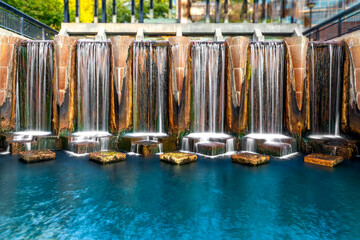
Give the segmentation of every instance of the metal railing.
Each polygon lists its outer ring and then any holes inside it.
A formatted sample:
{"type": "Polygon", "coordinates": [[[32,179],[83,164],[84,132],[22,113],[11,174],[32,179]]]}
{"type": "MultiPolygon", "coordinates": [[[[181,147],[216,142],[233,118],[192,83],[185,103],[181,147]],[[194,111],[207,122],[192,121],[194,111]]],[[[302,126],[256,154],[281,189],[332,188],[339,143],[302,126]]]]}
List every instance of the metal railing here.
{"type": "Polygon", "coordinates": [[[303,35],[308,37],[310,40],[317,41],[322,41],[329,40],[360,29],[360,2],[352,7],[346,10],[323,22],[303,32],[303,35]]]}
{"type": "Polygon", "coordinates": [[[42,23],[26,14],[7,4],[0,0],[0,27],[19,34],[23,36],[31,39],[40,40],[48,40],[53,38],[58,32],[50,27],[42,23]]]}

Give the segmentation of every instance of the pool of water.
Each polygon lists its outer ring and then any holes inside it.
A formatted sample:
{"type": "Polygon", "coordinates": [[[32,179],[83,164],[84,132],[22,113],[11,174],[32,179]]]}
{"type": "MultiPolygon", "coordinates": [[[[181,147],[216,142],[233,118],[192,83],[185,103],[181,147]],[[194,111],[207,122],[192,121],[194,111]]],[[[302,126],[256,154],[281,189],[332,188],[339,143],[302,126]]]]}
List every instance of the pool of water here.
{"type": "Polygon", "coordinates": [[[87,157],[74,158],[63,152],[57,152],[57,160],[48,162],[31,164],[21,163],[16,156],[0,156],[0,239],[28,238],[91,239],[228,239],[232,238],[251,239],[353,239],[360,238],[360,161],[347,161],[333,170],[303,163],[303,155],[289,160],[271,160],[270,164],[254,168],[231,163],[230,157],[213,159],[200,157],[197,163],[181,166],[175,166],[160,162],[158,157],[148,158],[129,156],[127,161],[104,166],[88,161],[87,157]]]}

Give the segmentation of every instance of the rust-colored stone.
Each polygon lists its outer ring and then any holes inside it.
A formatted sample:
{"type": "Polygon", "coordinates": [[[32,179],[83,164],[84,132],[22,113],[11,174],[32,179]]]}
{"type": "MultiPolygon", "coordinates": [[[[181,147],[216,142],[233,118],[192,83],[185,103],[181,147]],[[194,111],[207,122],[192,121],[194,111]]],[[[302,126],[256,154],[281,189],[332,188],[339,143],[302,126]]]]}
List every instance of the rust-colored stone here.
{"type": "Polygon", "coordinates": [[[284,42],[286,51],[286,73],[287,71],[286,81],[285,109],[285,125],[288,130],[293,136],[300,137],[310,126],[308,121],[310,112],[309,97],[309,83],[307,70],[308,40],[306,37],[292,37],[288,38],[284,38],[284,42]]]}
{"type": "Polygon", "coordinates": [[[12,114],[14,111],[14,104],[12,104],[15,100],[15,90],[16,64],[16,47],[19,42],[20,38],[13,36],[0,35],[0,131],[2,132],[11,131],[14,127],[14,114],[12,114]]]}
{"type": "Polygon", "coordinates": [[[324,154],[317,153],[313,153],[304,157],[304,162],[320,165],[330,167],[334,167],[339,164],[343,161],[343,158],[339,156],[328,155],[324,154]]]}
{"type": "MultiPolygon", "coordinates": [[[[288,50],[288,57],[290,64],[290,75],[293,74],[291,81],[291,85],[296,93],[303,93],[303,88],[306,75],[305,76],[306,59],[308,44],[308,39],[305,37],[293,37],[284,39],[285,44],[288,50]]],[[[298,109],[301,111],[302,107],[302,97],[296,101],[298,109]]]]}
{"type": "Polygon", "coordinates": [[[112,132],[119,132],[128,130],[132,125],[132,56],[132,47],[134,39],[133,37],[119,36],[110,38],[112,49],[112,63],[111,61],[112,69],[111,91],[110,114],[110,128],[112,132]]]}
{"type": "Polygon", "coordinates": [[[231,156],[232,162],[236,163],[245,164],[243,165],[258,166],[264,164],[269,163],[270,159],[270,157],[269,156],[255,153],[249,153],[245,152],[243,153],[235,154],[231,156]]]}
{"type": "Polygon", "coordinates": [[[69,132],[73,131],[73,125],[75,106],[74,107],[75,95],[75,88],[76,72],[75,67],[76,45],[77,41],[75,37],[61,36],[55,36],[54,41],[54,79],[53,84],[54,88],[53,93],[53,109],[59,109],[58,111],[54,111],[53,116],[53,123],[55,131],[59,133],[63,131],[69,132]]]}
{"type": "Polygon", "coordinates": [[[173,134],[177,134],[181,131],[188,130],[190,126],[190,80],[191,76],[190,57],[190,44],[191,40],[187,37],[170,37],[169,40],[170,51],[169,52],[169,70],[170,68],[169,77],[169,132],[173,134]]]}
{"type": "Polygon", "coordinates": [[[110,151],[104,151],[102,152],[95,152],[89,153],[89,159],[98,163],[105,164],[122,161],[126,160],[126,155],[125,153],[110,151]]]}
{"type": "Polygon", "coordinates": [[[248,69],[249,71],[248,56],[249,52],[248,49],[249,43],[249,39],[245,37],[233,37],[226,39],[226,44],[227,56],[226,60],[227,66],[226,71],[227,77],[226,84],[227,88],[226,93],[226,115],[227,127],[230,132],[237,134],[241,134],[245,132],[247,123],[247,105],[248,81],[247,77],[249,76],[248,69]]]}
{"type": "Polygon", "coordinates": [[[55,159],[56,155],[55,153],[49,150],[32,150],[28,151],[24,151],[19,153],[18,155],[20,158],[22,160],[27,163],[31,163],[35,162],[52,160],[55,159]]]}
{"type": "Polygon", "coordinates": [[[172,152],[170,153],[161,154],[160,156],[160,160],[166,162],[173,164],[181,165],[189,163],[194,162],[197,160],[197,156],[194,154],[179,152],[172,152]]]}

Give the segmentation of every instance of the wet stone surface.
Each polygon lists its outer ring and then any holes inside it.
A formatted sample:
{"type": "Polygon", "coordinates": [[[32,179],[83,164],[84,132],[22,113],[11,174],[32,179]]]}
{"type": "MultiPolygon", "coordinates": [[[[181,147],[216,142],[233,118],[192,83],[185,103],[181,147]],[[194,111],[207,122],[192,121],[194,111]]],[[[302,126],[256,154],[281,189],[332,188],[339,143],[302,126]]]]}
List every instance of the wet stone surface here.
{"type": "Polygon", "coordinates": [[[126,154],[124,153],[112,151],[105,151],[101,152],[94,152],[89,154],[89,159],[93,161],[98,163],[105,164],[122,161],[126,160],[126,154]]]}
{"type": "Polygon", "coordinates": [[[160,156],[160,160],[166,162],[173,164],[177,164],[180,165],[189,163],[194,162],[197,160],[197,156],[194,154],[179,152],[173,152],[171,153],[167,153],[163,154],[160,156]]]}
{"type": "Polygon", "coordinates": [[[253,153],[249,153],[245,152],[243,153],[235,154],[231,156],[232,162],[236,163],[245,164],[243,165],[258,166],[264,164],[269,163],[270,157],[266,155],[259,154],[253,153]]]}
{"type": "Polygon", "coordinates": [[[334,167],[339,164],[343,161],[343,158],[339,156],[336,156],[318,153],[314,153],[304,157],[304,162],[309,163],[320,165],[328,167],[334,167]]]}
{"type": "Polygon", "coordinates": [[[31,163],[35,162],[46,161],[55,159],[56,155],[55,153],[49,150],[32,150],[28,151],[24,151],[19,153],[18,155],[22,161],[26,162],[27,163],[31,163]]]}

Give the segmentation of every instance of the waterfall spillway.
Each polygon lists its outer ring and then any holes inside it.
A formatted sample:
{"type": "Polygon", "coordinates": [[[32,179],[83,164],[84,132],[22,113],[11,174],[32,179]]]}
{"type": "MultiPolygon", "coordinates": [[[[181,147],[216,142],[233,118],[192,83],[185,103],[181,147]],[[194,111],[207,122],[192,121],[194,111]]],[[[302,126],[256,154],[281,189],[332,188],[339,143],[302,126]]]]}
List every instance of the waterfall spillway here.
{"type": "Polygon", "coordinates": [[[225,46],[223,42],[194,42],[191,49],[192,67],[192,74],[194,91],[195,93],[193,98],[194,114],[194,118],[192,126],[194,132],[208,132],[215,133],[224,131],[225,99],[225,46]]]}
{"type": "Polygon", "coordinates": [[[23,41],[18,48],[18,60],[16,76],[16,131],[35,131],[37,132],[44,131],[51,132],[52,105],[52,90],[53,68],[53,47],[51,41],[23,41]]]}
{"type": "Polygon", "coordinates": [[[143,41],[141,42],[135,42],[133,48],[133,119],[133,131],[136,133],[166,133],[167,106],[168,78],[168,46],[159,42],[151,42],[143,41]]]}
{"type": "Polygon", "coordinates": [[[191,47],[192,90],[193,100],[193,109],[191,125],[192,133],[182,139],[182,151],[196,152],[208,155],[218,155],[227,152],[234,151],[234,139],[230,136],[224,133],[225,105],[225,46],[224,42],[194,42],[191,47]]]}
{"type": "Polygon", "coordinates": [[[75,153],[84,153],[95,151],[103,151],[108,150],[110,138],[108,130],[109,123],[110,95],[110,47],[108,42],[84,41],[77,42],[77,79],[76,98],[77,120],[77,132],[73,134],[69,146],[69,150],[75,153]]]}
{"type": "Polygon", "coordinates": [[[250,64],[251,70],[249,95],[250,101],[250,134],[243,138],[243,150],[254,152],[259,152],[276,156],[281,156],[291,154],[296,148],[296,141],[289,137],[282,135],[283,131],[283,114],[284,84],[284,67],[285,55],[284,44],[281,42],[254,42],[250,44],[250,64]]]}
{"type": "Polygon", "coordinates": [[[340,111],[342,87],[343,61],[344,62],[343,46],[341,46],[330,43],[325,44],[321,43],[310,43],[310,59],[311,67],[310,91],[311,113],[311,129],[312,135],[324,135],[336,137],[340,137],[340,111]]]}
{"type": "Polygon", "coordinates": [[[110,80],[110,48],[108,42],[102,42],[80,41],[77,46],[77,107],[77,127],[78,131],[101,131],[108,132],[109,118],[110,80]]]}
{"type": "Polygon", "coordinates": [[[251,127],[251,133],[267,133],[277,134],[282,133],[283,123],[283,99],[284,65],[284,47],[282,42],[272,42],[266,43],[256,42],[251,44],[250,49],[251,78],[250,83],[250,95],[251,113],[250,117],[251,127]]]}

